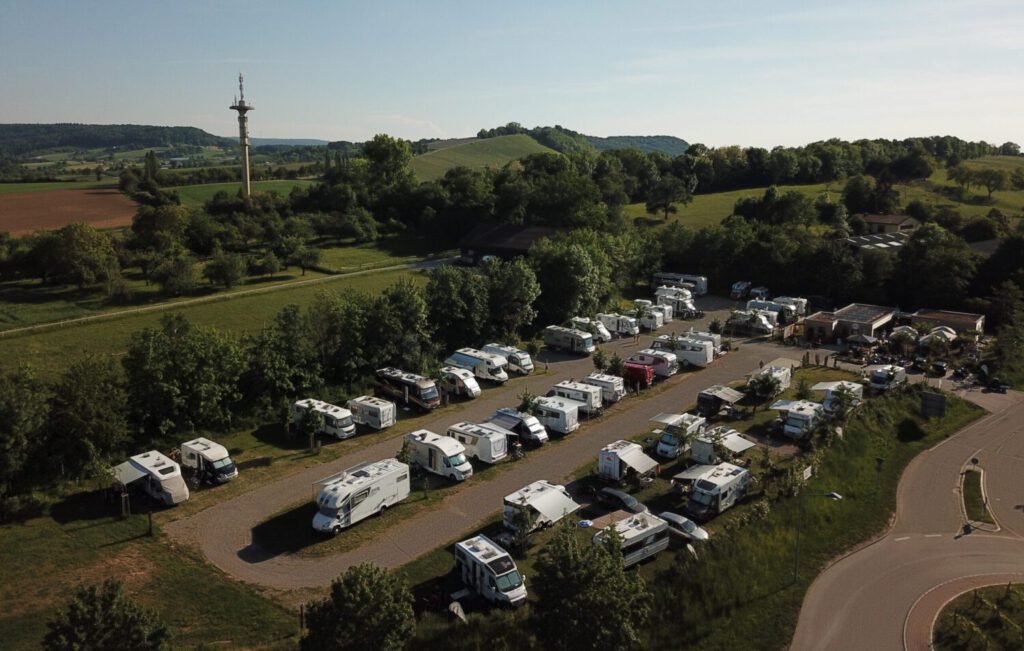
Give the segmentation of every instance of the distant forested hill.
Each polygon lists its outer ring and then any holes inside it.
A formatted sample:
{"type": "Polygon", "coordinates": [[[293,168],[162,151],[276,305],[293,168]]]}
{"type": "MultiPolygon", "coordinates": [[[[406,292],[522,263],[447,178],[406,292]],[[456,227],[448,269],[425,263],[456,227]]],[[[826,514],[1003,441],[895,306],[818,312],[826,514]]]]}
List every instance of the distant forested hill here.
{"type": "Polygon", "coordinates": [[[690,145],[684,140],[673,136],[659,135],[657,136],[616,136],[606,137],[586,136],[590,143],[599,150],[620,149],[635,149],[645,152],[661,152],[673,158],[684,153],[690,145]]]}
{"type": "Polygon", "coordinates": [[[37,151],[64,148],[86,149],[105,148],[140,149],[150,147],[171,147],[177,145],[208,146],[231,146],[237,141],[215,136],[195,127],[171,127],[136,125],[97,125],[66,123],[52,124],[0,124],[0,156],[17,156],[37,151]]]}

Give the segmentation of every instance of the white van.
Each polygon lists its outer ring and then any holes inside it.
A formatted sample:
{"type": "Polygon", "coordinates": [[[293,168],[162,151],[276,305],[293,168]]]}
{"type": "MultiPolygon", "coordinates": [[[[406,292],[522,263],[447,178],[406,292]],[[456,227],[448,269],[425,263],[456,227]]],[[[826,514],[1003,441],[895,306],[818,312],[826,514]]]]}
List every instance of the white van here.
{"type": "Polygon", "coordinates": [[[346,405],[350,412],[355,423],[368,426],[378,430],[382,430],[395,424],[397,411],[395,403],[374,396],[364,395],[347,401],[346,405]]]}
{"type": "Polygon", "coordinates": [[[215,483],[224,483],[238,477],[238,471],[227,450],[224,446],[203,437],[199,437],[192,440],[182,443],[180,447],[181,465],[187,468],[191,468],[199,479],[215,483]]]}
{"type": "Polygon", "coordinates": [[[340,439],[347,439],[355,434],[355,426],[351,412],[347,409],[312,398],[296,401],[292,406],[292,425],[298,427],[307,411],[319,412],[323,417],[323,425],[317,433],[330,435],[340,439]]]}
{"type": "Polygon", "coordinates": [[[506,457],[508,452],[508,436],[516,436],[511,432],[492,423],[479,424],[465,421],[454,424],[448,428],[446,435],[456,440],[464,446],[467,454],[483,462],[491,464],[497,463],[506,457]]]}
{"type": "Polygon", "coordinates": [[[612,336],[608,329],[598,320],[585,317],[573,317],[570,321],[570,327],[579,330],[591,333],[596,341],[600,343],[605,343],[611,341],[612,336]]]}
{"type": "Polygon", "coordinates": [[[618,533],[621,539],[621,547],[624,566],[629,567],[638,563],[668,548],[669,542],[669,531],[668,524],[660,518],[645,512],[631,515],[627,518],[620,520],[596,533],[593,539],[594,544],[601,544],[608,531],[614,528],[618,533]]]}
{"type": "Polygon", "coordinates": [[[515,434],[522,442],[540,446],[549,440],[548,434],[544,426],[535,416],[519,411],[514,408],[500,408],[486,422],[495,424],[515,434]]]}
{"type": "Polygon", "coordinates": [[[504,356],[488,353],[472,348],[461,348],[445,360],[445,364],[462,368],[473,372],[477,378],[503,384],[509,380],[506,370],[509,361],[504,356]]]}
{"type": "Polygon", "coordinates": [[[664,430],[654,430],[654,434],[659,436],[655,451],[656,455],[665,458],[675,459],[688,450],[694,437],[704,430],[707,420],[702,416],[686,413],[680,414],[662,413],[649,420],[665,425],[664,430]]]}
{"type": "Polygon", "coordinates": [[[313,529],[320,532],[338,534],[344,529],[372,515],[382,513],[388,508],[408,497],[410,491],[409,466],[393,458],[374,462],[365,462],[315,482],[314,489],[320,489],[316,501],[319,509],[312,522],[313,529]]]}
{"type": "Polygon", "coordinates": [[[530,354],[526,351],[508,345],[497,343],[490,343],[479,349],[483,352],[499,355],[506,358],[510,370],[524,375],[528,375],[534,371],[534,366],[530,354]]]}
{"type": "Polygon", "coordinates": [[[457,572],[462,582],[487,601],[497,605],[516,606],[525,603],[527,596],[524,578],[519,572],[515,563],[507,552],[484,535],[479,535],[455,544],[455,555],[457,572]]]}
{"type": "Polygon", "coordinates": [[[594,372],[582,379],[583,383],[595,386],[600,388],[602,392],[602,399],[603,403],[612,403],[617,402],[627,395],[624,386],[624,379],[618,376],[607,374],[598,373],[594,372]]]}
{"type": "Polygon", "coordinates": [[[579,427],[579,411],[585,404],[566,398],[541,396],[536,399],[534,407],[534,416],[548,429],[566,435],[576,431],[579,427]]]}
{"type": "Polygon", "coordinates": [[[457,481],[462,481],[472,476],[473,472],[472,466],[465,456],[465,447],[457,441],[451,438],[439,435],[426,429],[421,429],[406,434],[404,438],[410,445],[412,464],[435,474],[457,481]]]}
{"type": "Polygon", "coordinates": [[[445,366],[440,369],[439,374],[439,384],[443,390],[447,392],[451,395],[462,396],[472,399],[480,396],[482,392],[474,374],[470,371],[464,368],[453,366],[445,366]]]}
{"type": "Polygon", "coordinates": [[[599,414],[603,406],[601,388],[587,383],[571,381],[561,381],[553,386],[548,395],[550,396],[567,398],[583,404],[579,410],[587,414],[599,414]]]}

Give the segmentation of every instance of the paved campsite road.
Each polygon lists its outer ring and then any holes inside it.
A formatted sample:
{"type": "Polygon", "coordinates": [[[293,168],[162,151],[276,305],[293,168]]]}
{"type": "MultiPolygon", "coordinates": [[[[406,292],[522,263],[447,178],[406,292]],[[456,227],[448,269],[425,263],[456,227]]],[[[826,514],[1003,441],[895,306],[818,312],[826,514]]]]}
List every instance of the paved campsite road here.
{"type": "Polygon", "coordinates": [[[930,648],[931,624],[938,610],[952,595],[983,583],[993,584],[1024,580],[1024,482],[1021,471],[1024,460],[1024,393],[1014,392],[1000,395],[974,390],[960,393],[992,412],[947,440],[915,458],[907,468],[899,484],[896,517],[890,530],[874,543],[837,562],[817,578],[806,595],[791,649],[795,651],[814,650],[922,650],[930,648]],[[960,535],[964,523],[959,486],[962,468],[975,456],[980,462],[990,507],[1001,528],[997,531],[976,530],[968,535],[960,535]]]}

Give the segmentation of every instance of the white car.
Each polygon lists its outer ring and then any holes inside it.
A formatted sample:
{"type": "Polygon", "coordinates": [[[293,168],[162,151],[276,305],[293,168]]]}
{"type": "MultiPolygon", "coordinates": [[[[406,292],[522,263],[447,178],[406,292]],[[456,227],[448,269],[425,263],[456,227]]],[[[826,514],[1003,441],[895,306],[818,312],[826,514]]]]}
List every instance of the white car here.
{"type": "Polygon", "coordinates": [[[669,527],[669,531],[691,542],[707,542],[709,538],[707,531],[699,526],[687,517],[670,512],[661,512],[658,517],[667,522],[669,527]]]}

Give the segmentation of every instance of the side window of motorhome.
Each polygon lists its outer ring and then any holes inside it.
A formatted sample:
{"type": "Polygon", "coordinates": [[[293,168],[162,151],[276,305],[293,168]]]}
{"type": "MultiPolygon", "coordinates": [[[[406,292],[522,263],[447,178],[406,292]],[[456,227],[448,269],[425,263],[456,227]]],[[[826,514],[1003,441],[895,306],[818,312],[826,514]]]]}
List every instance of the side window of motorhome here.
{"type": "Polygon", "coordinates": [[[396,478],[396,483],[406,481],[408,478],[408,474],[402,474],[396,478]]]}
{"type": "Polygon", "coordinates": [[[352,501],[352,506],[354,507],[358,505],[368,497],[370,489],[367,488],[360,491],[353,496],[352,501]]]}

